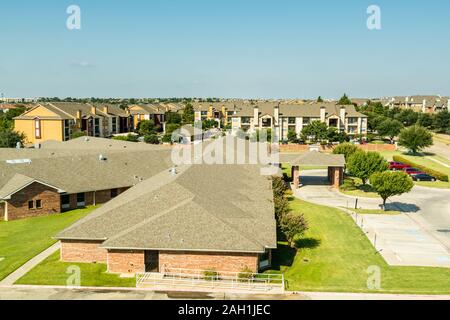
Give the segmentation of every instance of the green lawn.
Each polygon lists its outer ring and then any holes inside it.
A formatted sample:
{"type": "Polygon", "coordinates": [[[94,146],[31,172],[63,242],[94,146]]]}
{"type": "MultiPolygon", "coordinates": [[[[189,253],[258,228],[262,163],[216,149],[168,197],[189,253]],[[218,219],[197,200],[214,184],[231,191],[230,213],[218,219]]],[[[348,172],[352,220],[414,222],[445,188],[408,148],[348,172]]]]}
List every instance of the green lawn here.
{"type": "Polygon", "coordinates": [[[59,285],[57,286],[74,285],[71,282],[67,283],[72,274],[69,268],[74,266],[79,267],[80,273],[80,278],[81,286],[108,287],[135,287],[136,283],[135,278],[120,278],[119,275],[105,273],[107,269],[106,264],[82,263],[73,263],[59,262],[60,255],[59,251],[49,257],[16,282],[16,284],[39,285],[59,285]]]}
{"type": "Polygon", "coordinates": [[[402,213],[399,211],[385,211],[381,209],[372,210],[368,209],[349,209],[352,211],[358,214],[363,214],[363,215],[367,214],[371,214],[388,215],[397,215],[402,213]]]}
{"type": "Polygon", "coordinates": [[[26,262],[55,243],[56,239],[52,239],[57,233],[92,211],[94,207],[84,208],[60,214],[42,217],[31,218],[8,222],[0,221],[0,279],[1,280],[21,266],[26,262]]]}
{"type": "Polygon", "coordinates": [[[402,293],[417,294],[450,294],[450,269],[444,268],[409,267],[390,267],[375,250],[367,238],[348,215],[338,209],[321,206],[297,200],[291,200],[291,206],[294,211],[304,214],[310,225],[310,229],[300,243],[303,248],[299,251],[289,248],[284,241],[279,243],[279,249],[274,252],[274,269],[267,272],[284,272],[288,290],[305,291],[402,293]],[[370,266],[378,266],[381,271],[381,290],[371,290],[367,288],[368,275],[367,271],[370,266]]]}
{"type": "Polygon", "coordinates": [[[372,186],[368,185],[369,184],[364,185],[362,184],[362,180],[358,178],[349,176],[345,176],[344,184],[340,187],[339,191],[344,194],[351,196],[357,197],[378,198],[379,198],[379,195],[373,190],[372,186]]]}

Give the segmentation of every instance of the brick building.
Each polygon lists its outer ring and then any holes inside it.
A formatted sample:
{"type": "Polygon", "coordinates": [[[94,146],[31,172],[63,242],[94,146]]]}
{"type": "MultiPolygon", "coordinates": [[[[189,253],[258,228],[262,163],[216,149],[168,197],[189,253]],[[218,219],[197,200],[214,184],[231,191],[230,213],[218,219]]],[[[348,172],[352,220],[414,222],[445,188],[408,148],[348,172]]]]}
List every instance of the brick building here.
{"type": "Polygon", "coordinates": [[[8,221],[44,215],[56,214],[82,207],[106,203],[141,181],[150,177],[159,172],[170,168],[170,150],[162,147],[96,138],[78,138],[67,142],[51,142],[42,144],[41,149],[0,149],[0,213],[1,219],[8,221]]]}
{"type": "Polygon", "coordinates": [[[257,272],[271,265],[271,250],[276,248],[276,227],[271,180],[260,175],[260,167],[255,165],[193,165],[177,167],[177,174],[166,171],[142,182],[104,205],[56,236],[61,242],[61,260],[67,262],[99,262],[106,263],[110,273],[162,272],[169,269],[212,270],[219,272],[240,272],[245,269],[257,272]]]}

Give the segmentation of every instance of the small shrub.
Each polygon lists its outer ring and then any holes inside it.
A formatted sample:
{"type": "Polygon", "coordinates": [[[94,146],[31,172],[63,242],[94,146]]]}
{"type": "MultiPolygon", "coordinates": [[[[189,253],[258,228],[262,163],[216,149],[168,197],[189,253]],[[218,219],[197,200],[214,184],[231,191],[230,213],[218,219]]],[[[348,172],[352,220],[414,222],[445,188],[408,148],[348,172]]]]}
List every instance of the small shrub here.
{"type": "Polygon", "coordinates": [[[248,266],[244,267],[238,275],[239,282],[240,281],[245,282],[251,280],[253,277],[253,272],[248,266]]]}
{"type": "Polygon", "coordinates": [[[397,155],[392,158],[396,162],[400,162],[409,165],[422,171],[432,176],[441,181],[448,182],[449,182],[449,176],[446,174],[427,167],[416,163],[402,156],[397,155]]]}
{"type": "Polygon", "coordinates": [[[76,139],[81,137],[86,136],[86,133],[81,131],[76,131],[74,132],[73,132],[70,138],[71,139],[76,139]]]}
{"type": "Polygon", "coordinates": [[[144,137],[144,141],[149,144],[159,144],[160,142],[158,136],[154,134],[149,134],[151,135],[147,135],[144,137]]]}
{"type": "Polygon", "coordinates": [[[300,236],[303,235],[308,228],[308,225],[305,218],[303,214],[293,213],[284,214],[280,220],[280,225],[281,229],[286,237],[291,247],[295,247],[295,239],[300,236]]]}
{"type": "Polygon", "coordinates": [[[206,280],[212,280],[217,279],[219,278],[219,274],[216,270],[212,269],[211,270],[207,270],[203,272],[203,278],[206,280]]]}

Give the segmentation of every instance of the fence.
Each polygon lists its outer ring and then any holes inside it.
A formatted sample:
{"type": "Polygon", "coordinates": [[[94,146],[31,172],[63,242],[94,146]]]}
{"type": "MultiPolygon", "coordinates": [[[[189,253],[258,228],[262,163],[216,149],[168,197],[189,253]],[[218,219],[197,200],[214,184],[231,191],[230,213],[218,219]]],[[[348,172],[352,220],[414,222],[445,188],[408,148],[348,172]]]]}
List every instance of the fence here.
{"type": "Polygon", "coordinates": [[[285,283],[284,275],[280,274],[239,273],[233,272],[216,272],[201,270],[167,268],[161,273],[140,273],[136,274],[136,283],[137,287],[153,286],[170,286],[174,287],[179,286],[199,288],[222,289],[227,289],[266,292],[272,291],[283,292],[285,283]]]}

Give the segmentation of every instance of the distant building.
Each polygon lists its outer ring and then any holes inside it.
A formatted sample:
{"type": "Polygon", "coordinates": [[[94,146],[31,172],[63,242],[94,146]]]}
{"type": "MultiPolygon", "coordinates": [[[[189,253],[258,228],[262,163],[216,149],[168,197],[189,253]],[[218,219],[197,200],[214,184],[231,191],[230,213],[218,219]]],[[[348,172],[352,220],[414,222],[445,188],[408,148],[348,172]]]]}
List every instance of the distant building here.
{"type": "Polygon", "coordinates": [[[440,112],[446,110],[450,110],[450,99],[446,97],[436,96],[428,95],[430,96],[400,96],[396,97],[388,98],[388,102],[383,105],[393,108],[408,109],[418,112],[427,113],[435,113],[440,112]]]}

